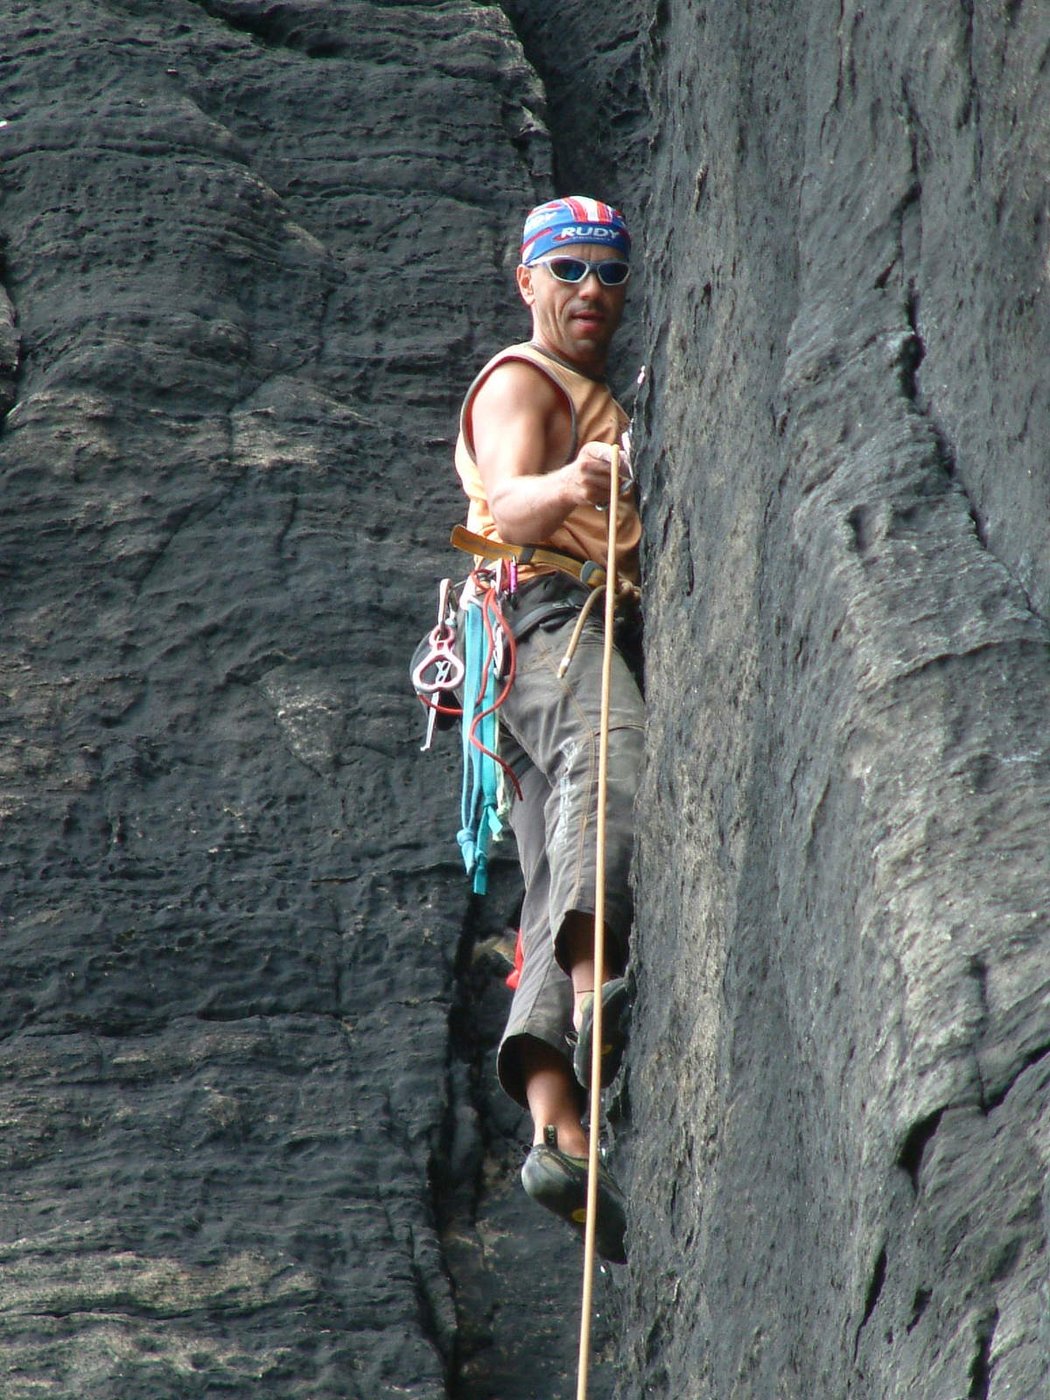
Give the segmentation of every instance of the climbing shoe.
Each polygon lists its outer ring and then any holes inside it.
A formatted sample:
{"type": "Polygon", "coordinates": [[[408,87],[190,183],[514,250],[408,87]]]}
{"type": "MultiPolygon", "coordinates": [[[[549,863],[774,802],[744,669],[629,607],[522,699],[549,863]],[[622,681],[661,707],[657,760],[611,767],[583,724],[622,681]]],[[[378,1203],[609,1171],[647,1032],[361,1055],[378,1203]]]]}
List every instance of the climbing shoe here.
{"type": "MultiPolygon", "coordinates": [[[[601,1087],[605,1088],[613,1082],[619,1069],[625,1047],[630,1017],[629,995],[625,979],[618,978],[606,982],[602,988],[602,1024],[601,1087]]],[[[585,1089],[590,1087],[592,1060],[594,998],[592,993],[583,1006],[582,1020],[573,1054],[573,1066],[576,1079],[585,1089]]]]}
{"type": "MultiPolygon", "coordinates": [[[[574,1226],[583,1234],[586,1224],[588,1158],[570,1156],[558,1150],[556,1129],[549,1124],[544,1131],[545,1143],[533,1145],[522,1168],[521,1176],[524,1189],[531,1198],[574,1226]]],[[[599,1163],[595,1249],[602,1258],[614,1263],[625,1263],[626,1204],[621,1191],[611,1174],[599,1163]]]]}

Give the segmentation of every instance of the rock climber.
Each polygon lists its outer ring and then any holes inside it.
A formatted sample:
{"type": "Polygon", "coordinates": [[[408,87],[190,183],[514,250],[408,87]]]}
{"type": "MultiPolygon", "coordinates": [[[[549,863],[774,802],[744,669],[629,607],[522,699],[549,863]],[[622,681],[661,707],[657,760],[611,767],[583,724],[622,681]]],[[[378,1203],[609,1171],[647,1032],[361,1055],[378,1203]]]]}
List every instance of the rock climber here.
{"type": "MultiPolygon", "coordinates": [[[[581,1123],[590,1073],[594,988],[595,846],[603,626],[600,607],[593,609],[564,678],[557,670],[587,591],[562,574],[522,565],[505,616],[531,622],[517,640],[515,677],[500,714],[502,756],[518,770],[521,792],[510,813],[526,890],[521,915],[522,968],[497,1059],[502,1087],[532,1115],[534,1141],[521,1174],[528,1195],[580,1228],[585,1219],[588,1140],[581,1123]]],[[[469,501],[468,528],[504,545],[539,544],[583,561],[606,562],[608,509],[617,502],[618,576],[637,585],[640,526],[628,456],[623,453],[619,481],[612,482],[612,447],[624,437],[628,418],[603,380],[610,344],[623,316],[631,239],[621,212],[589,197],[557,198],[532,209],[525,222],[516,276],[519,295],[532,316],[531,339],[502,351],[486,364],[465,394],[455,463],[469,501]]],[[[629,1013],[625,970],[632,910],[629,871],[633,840],[632,811],[643,751],[643,701],[622,638],[613,653],[607,776],[602,1087],[613,1081],[622,1057],[629,1013]]],[[[624,1261],[625,1202],[605,1164],[599,1167],[596,1248],[605,1259],[624,1261]]]]}

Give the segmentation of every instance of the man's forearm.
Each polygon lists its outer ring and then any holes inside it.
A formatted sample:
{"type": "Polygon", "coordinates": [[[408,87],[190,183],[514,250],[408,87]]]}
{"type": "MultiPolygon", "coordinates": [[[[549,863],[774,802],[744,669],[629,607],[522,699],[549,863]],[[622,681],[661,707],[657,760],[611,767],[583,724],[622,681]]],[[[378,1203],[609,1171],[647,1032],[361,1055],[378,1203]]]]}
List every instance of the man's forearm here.
{"type": "Polygon", "coordinates": [[[489,505],[501,537],[509,544],[541,543],[556,531],[573,509],[579,506],[607,506],[611,493],[611,461],[614,451],[608,444],[593,442],[584,445],[576,459],[550,473],[505,476],[492,488],[489,505]]]}
{"type": "Polygon", "coordinates": [[[502,483],[489,502],[491,512],[501,538],[509,544],[539,543],[550,537],[561,525],[578,503],[565,467],[544,475],[514,477],[502,483]]]}

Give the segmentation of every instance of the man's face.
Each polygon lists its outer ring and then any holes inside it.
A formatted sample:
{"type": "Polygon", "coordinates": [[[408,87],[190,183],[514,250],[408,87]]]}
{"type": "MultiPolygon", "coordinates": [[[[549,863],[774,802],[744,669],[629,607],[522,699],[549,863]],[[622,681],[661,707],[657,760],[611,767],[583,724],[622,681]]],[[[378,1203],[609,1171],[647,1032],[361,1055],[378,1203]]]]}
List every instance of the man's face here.
{"type": "Polygon", "coordinates": [[[560,283],[543,264],[546,259],[561,256],[581,258],[589,262],[623,261],[622,254],[601,244],[570,244],[529,266],[518,266],[517,273],[519,290],[533,317],[533,339],[544,348],[585,369],[600,373],[604,368],[610,343],[622,317],[626,291],[625,285],[606,287],[590,272],[581,283],[560,283]]]}

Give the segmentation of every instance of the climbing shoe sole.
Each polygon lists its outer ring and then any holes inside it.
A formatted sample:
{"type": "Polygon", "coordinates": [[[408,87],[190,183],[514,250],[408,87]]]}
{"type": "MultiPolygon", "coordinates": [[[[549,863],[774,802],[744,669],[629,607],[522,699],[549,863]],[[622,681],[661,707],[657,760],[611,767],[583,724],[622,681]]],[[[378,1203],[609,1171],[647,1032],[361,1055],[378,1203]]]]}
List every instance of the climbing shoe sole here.
{"type": "MultiPolygon", "coordinates": [[[[522,1168],[522,1184],[527,1194],[537,1202],[584,1233],[586,1224],[588,1162],[586,1158],[571,1157],[555,1148],[540,1144],[533,1146],[522,1168]]],[[[625,1263],[626,1206],[621,1190],[608,1171],[599,1164],[595,1249],[602,1258],[615,1263],[625,1263]]]]}

